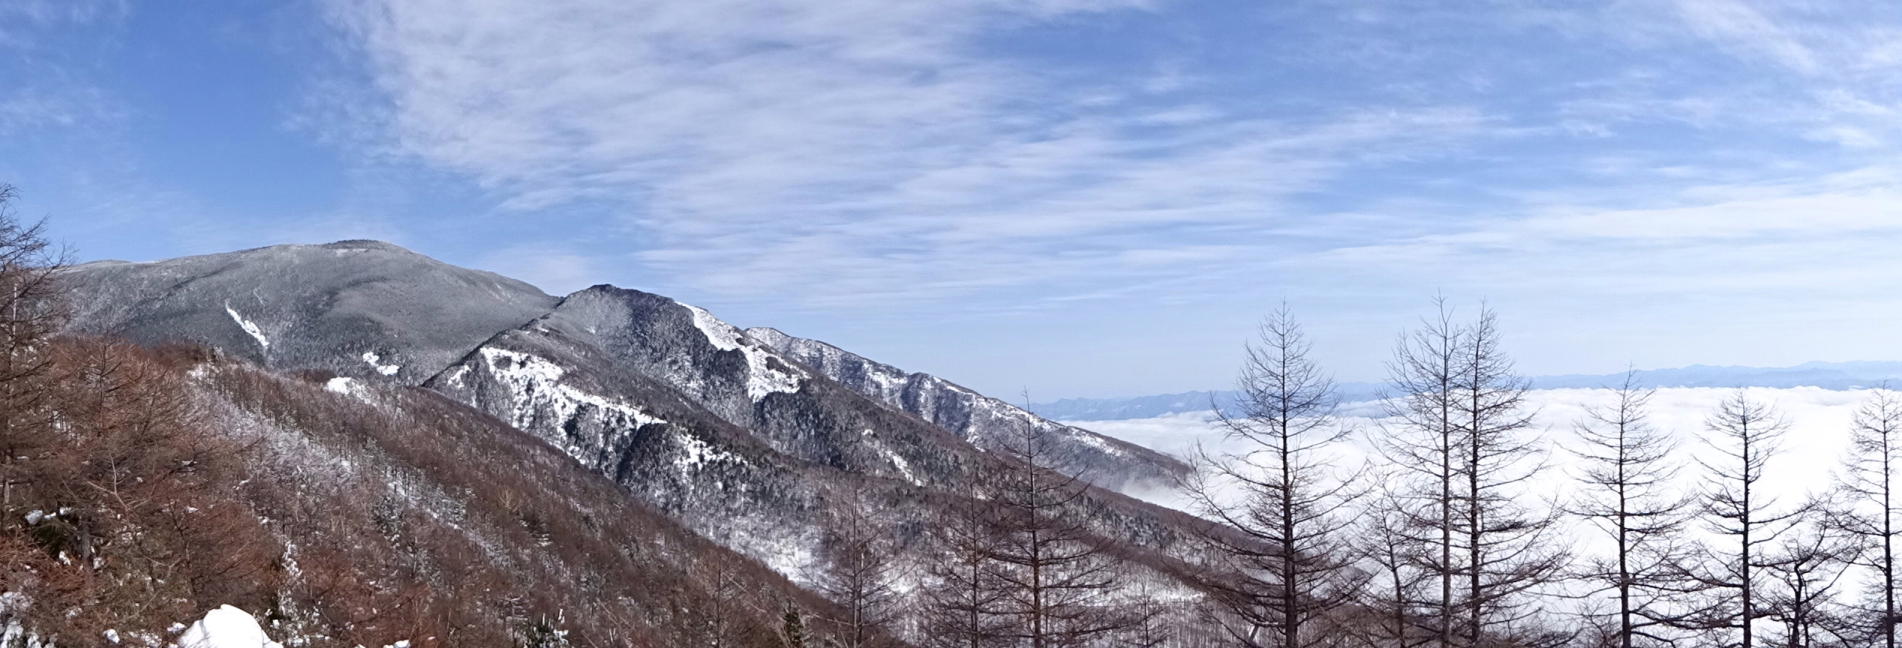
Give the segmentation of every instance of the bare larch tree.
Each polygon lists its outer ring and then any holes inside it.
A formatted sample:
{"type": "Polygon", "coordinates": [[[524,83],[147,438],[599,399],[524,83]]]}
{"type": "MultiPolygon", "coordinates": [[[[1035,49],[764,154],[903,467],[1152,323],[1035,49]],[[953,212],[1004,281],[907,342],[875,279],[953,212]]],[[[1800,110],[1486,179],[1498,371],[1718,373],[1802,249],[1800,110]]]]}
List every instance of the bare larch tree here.
{"type": "MultiPolygon", "coordinates": [[[[1428,585],[1432,575],[1419,568],[1423,561],[1415,555],[1423,548],[1412,529],[1412,517],[1404,512],[1407,499],[1384,485],[1367,507],[1367,519],[1358,550],[1359,566],[1372,574],[1363,591],[1363,610],[1346,630],[1361,645],[1370,648],[1412,648],[1434,642],[1439,637],[1423,635],[1419,620],[1423,586],[1428,585]]],[[[1395,480],[1375,478],[1376,482],[1385,485],[1395,480]]]]}
{"type": "Polygon", "coordinates": [[[996,527],[992,520],[995,512],[989,500],[970,499],[955,501],[943,510],[932,530],[932,550],[925,571],[926,578],[919,625],[923,631],[923,643],[934,648],[986,648],[997,645],[1004,632],[1002,617],[1003,592],[990,559],[997,548],[996,527]]]}
{"type": "Polygon", "coordinates": [[[1458,471],[1464,487],[1457,500],[1461,515],[1458,543],[1466,550],[1464,616],[1466,646],[1479,646],[1489,641],[1503,641],[1518,646],[1556,645],[1570,639],[1569,634],[1522,628],[1536,624],[1542,614],[1536,590],[1554,584],[1566,564],[1568,553],[1554,544],[1558,510],[1538,510],[1526,505],[1521,494],[1544,467],[1544,451],[1529,433],[1533,431],[1532,414],[1524,399],[1529,383],[1514,373],[1512,362],[1499,347],[1500,337],[1494,312],[1484,306],[1466,330],[1456,377],[1456,420],[1461,433],[1464,466],[1458,471]]]}
{"type": "Polygon", "coordinates": [[[813,588],[839,606],[838,616],[828,619],[837,630],[836,645],[842,648],[866,648],[889,645],[889,626],[899,612],[900,596],[897,588],[900,577],[896,543],[886,527],[872,516],[876,505],[865,491],[854,488],[837,491],[827,504],[833,520],[821,545],[819,568],[812,579],[813,588]]]}
{"type": "Polygon", "coordinates": [[[1870,641],[1879,636],[1884,648],[1896,648],[1896,627],[1902,620],[1897,608],[1896,539],[1902,529],[1897,526],[1898,489],[1902,468],[1902,397],[1885,386],[1871,392],[1853,418],[1850,453],[1840,477],[1838,504],[1829,514],[1830,523],[1865,544],[1870,550],[1862,553],[1859,562],[1876,573],[1874,603],[1867,606],[1862,616],[1870,641]]]}
{"type": "Polygon", "coordinates": [[[56,277],[65,264],[65,253],[55,250],[44,237],[42,224],[22,224],[8,205],[17,197],[13,186],[0,183],[0,345],[4,345],[4,358],[0,358],[0,458],[0,515],[17,518],[15,490],[27,476],[18,459],[29,454],[28,447],[45,438],[44,429],[49,410],[46,404],[51,361],[45,351],[48,339],[62,326],[64,310],[56,277]]]}
{"type": "Polygon", "coordinates": [[[1835,526],[1818,519],[1808,519],[1785,537],[1773,550],[1774,557],[1768,561],[1765,572],[1776,587],[1765,593],[1763,606],[1782,628],[1779,644],[1788,648],[1817,648],[1852,645],[1843,641],[1853,634],[1849,620],[1836,600],[1838,592],[1862,550],[1854,538],[1835,526]]]}
{"type": "Polygon", "coordinates": [[[1084,500],[1090,486],[1077,473],[1064,470],[1052,427],[1025,424],[999,453],[1007,466],[995,476],[996,536],[987,557],[1000,590],[1000,612],[1009,621],[1002,636],[1028,648],[1069,648],[1086,646],[1119,630],[1123,625],[1111,595],[1118,578],[1105,541],[1090,531],[1084,500]]]}
{"type": "Polygon", "coordinates": [[[1715,597],[1700,610],[1700,623],[1706,630],[1726,630],[1739,632],[1741,648],[1754,648],[1754,621],[1769,614],[1761,599],[1761,570],[1775,563],[1769,550],[1794,527],[1802,512],[1801,507],[1780,511],[1775,497],[1759,488],[1770,460],[1778,453],[1780,439],[1789,426],[1769,405],[1755,401],[1741,388],[1720,404],[1718,410],[1705,422],[1710,455],[1698,459],[1707,479],[1702,494],[1702,516],[1707,529],[1730,547],[1706,547],[1696,577],[1715,597]]]}
{"type": "Polygon", "coordinates": [[[1580,490],[1566,510],[1590,523],[1611,541],[1611,554],[1581,564],[1576,575],[1591,586],[1591,596],[1614,596],[1616,611],[1595,617],[1607,644],[1625,647],[1671,644],[1684,624],[1685,593],[1696,587],[1685,578],[1684,566],[1689,558],[1682,533],[1695,500],[1673,491],[1673,481],[1683,465],[1672,462],[1676,441],[1649,423],[1649,404],[1655,391],[1640,386],[1635,372],[1629,372],[1614,390],[1611,405],[1587,407],[1584,418],[1576,426],[1577,443],[1570,449],[1579,461],[1580,490]]]}
{"type": "Polygon", "coordinates": [[[1198,508],[1224,531],[1206,535],[1225,567],[1207,582],[1224,611],[1222,628],[1239,646],[1295,648],[1311,645],[1326,620],[1338,610],[1357,601],[1366,573],[1352,568],[1351,517],[1341,509],[1359,496],[1357,480],[1338,467],[1339,444],[1352,432],[1335,417],[1338,404],[1332,381],[1309,357],[1311,346],[1285,304],[1261,323],[1258,340],[1248,345],[1238,384],[1239,402],[1232,408],[1215,408],[1228,442],[1220,452],[1199,447],[1193,492],[1198,508]]]}
{"type": "Polygon", "coordinates": [[[1454,554],[1457,504],[1455,485],[1461,469],[1461,442],[1464,435],[1455,420],[1460,365],[1466,343],[1464,330],[1455,323],[1452,308],[1443,297],[1435,299],[1436,315],[1423,319],[1420,328],[1403,334],[1388,365],[1392,393],[1382,399],[1388,424],[1383,425],[1380,450],[1387,463],[1404,473],[1407,489],[1394,511],[1404,518],[1389,530],[1406,535],[1405,541],[1418,549],[1406,552],[1426,578],[1438,581],[1438,591],[1420,597],[1432,610],[1413,618],[1440,648],[1454,647],[1456,626],[1454,582],[1461,569],[1454,554]]]}

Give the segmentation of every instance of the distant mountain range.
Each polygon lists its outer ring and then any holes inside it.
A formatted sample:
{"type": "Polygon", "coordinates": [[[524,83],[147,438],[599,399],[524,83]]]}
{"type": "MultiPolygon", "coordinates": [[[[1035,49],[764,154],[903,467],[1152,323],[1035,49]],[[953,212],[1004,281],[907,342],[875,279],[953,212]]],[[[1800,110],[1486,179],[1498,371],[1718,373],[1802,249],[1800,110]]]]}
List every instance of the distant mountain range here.
{"type": "MultiPolygon", "coordinates": [[[[1861,362],[1810,362],[1788,367],[1757,367],[1694,365],[1685,367],[1637,371],[1643,384],[1655,387],[1815,387],[1834,390],[1856,389],[1877,385],[1886,381],[1902,385],[1902,362],[1865,361],[1861,362]]],[[[1029,405],[1029,410],[1045,418],[1061,421],[1122,420],[1155,417],[1210,409],[1212,404],[1231,405],[1236,397],[1234,391],[1201,391],[1120,398],[1073,398],[1029,405]]],[[[1613,374],[1574,374],[1532,377],[1533,387],[1541,389],[1592,388],[1606,386],[1622,379],[1623,373],[1613,374]]],[[[1378,399],[1386,385],[1380,383],[1347,382],[1337,385],[1340,396],[1347,402],[1378,399]]]]}

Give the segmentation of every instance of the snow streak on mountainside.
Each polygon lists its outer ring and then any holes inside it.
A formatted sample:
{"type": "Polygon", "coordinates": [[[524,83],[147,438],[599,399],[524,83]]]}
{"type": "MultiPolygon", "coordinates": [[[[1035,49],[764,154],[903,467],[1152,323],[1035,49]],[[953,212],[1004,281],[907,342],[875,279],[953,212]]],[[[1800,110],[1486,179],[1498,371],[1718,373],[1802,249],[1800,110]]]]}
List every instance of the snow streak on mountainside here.
{"type": "Polygon", "coordinates": [[[557,448],[590,470],[611,478],[640,499],[664,511],[697,532],[774,567],[783,574],[797,575],[818,536],[819,526],[791,518],[791,514],[817,507],[815,491],[801,467],[650,378],[618,368],[594,347],[577,343],[541,323],[499,335],[425,385],[507,422],[557,448]]]}
{"type": "Polygon", "coordinates": [[[969,470],[972,452],[961,440],[822,379],[810,376],[805,368],[700,309],[654,294],[598,285],[570,296],[547,317],[528,328],[534,335],[555,335],[575,340],[604,355],[598,360],[658,381],[729,424],[751,431],[764,443],[785,455],[839,469],[897,479],[917,478],[938,485],[956,482],[969,470]]]}
{"type": "Polygon", "coordinates": [[[805,376],[802,371],[789,365],[763,348],[756,341],[749,339],[737,328],[716,318],[705,309],[682,304],[692,313],[694,325],[705,334],[709,342],[722,351],[740,351],[747,361],[747,392],[755,402],[764,399],[768,394],[796,392],[805,376]]]}
{"type": "Polygon", "coordinates": [[[1012,405],[926,373],[910,373],[820,341],[790,336],[774,328],[747,328],[746,335],[767,344],[845,386],[885,404],[916,415],[963,438],[980,448],[995,449],[1028,426],[1043,428],[1062,441],[1058,450],[1070,469],[1079,471],[1098,486],[1125,491],[1144,491],[1173,485],[1189,468],[1179,460],[1141,446],[1106,437],[1081,428],[1055,423],[1012,405]]]}

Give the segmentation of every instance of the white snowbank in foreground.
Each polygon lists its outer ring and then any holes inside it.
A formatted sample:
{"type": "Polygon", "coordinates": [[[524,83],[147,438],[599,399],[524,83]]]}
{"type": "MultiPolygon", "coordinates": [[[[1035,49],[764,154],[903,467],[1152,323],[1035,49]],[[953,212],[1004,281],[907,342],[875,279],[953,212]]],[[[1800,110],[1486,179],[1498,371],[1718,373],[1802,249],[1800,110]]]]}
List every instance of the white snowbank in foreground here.
{"type": "Polygon", "coordinates": [[[224,605],[207,613],[204,618],[194,623],[181,635],[177,644],[179,648],[283,648],[281,644],[271,641],[254,618],[243,610],[229,605],[224,605]]]}

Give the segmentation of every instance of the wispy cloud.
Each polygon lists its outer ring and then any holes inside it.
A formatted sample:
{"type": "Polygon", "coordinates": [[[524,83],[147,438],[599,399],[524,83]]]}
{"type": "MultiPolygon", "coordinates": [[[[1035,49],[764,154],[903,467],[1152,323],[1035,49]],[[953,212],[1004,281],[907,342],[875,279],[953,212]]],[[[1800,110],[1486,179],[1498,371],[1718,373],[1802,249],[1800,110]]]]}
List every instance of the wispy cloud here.
{"type": "Polygon", "coordinates": [[[0,77],[7,80],[0,83],[0,135],[14,135],[35,131],[95,125],[118,119],[124,111],[89,75],[91,64],[65,52],[59,37],[70,30],[99,27],[122,21],[128,10],[122,2],[77,0],[70,2],[23,0],[0,5],[0,77]]]}
{"type": "MultiPolygon", "coordinates": [[[[1206,254],[1158,250],[1153,228],[1176,229],[1174,237],[1265,245],[1287,197],[1318,189],[1351,168],[1434,154],[1487,130],[1489,116],[1463,105],[1346,108],[1293,118],[1229,117],[1209,105],[1155,103],[1149,92],[1176,88],[1177,71],[1155,70],[1157,83],[1077,96],[1024,65],[980,51],[974,40],[1047,22],[1150,9],[1129,3],[813,3],[797,6],[744,2],[673,4],[499,2],[450,9],[409,3],[338,5],[336,20],[361,47],[388,108],[374,123],[410,156],[472,175],[508,208],[528,211],[589,200],[623,205],[641,249],[635,258],[692,290],[747,297],[791,294],[811,305],[886,304],[1038,282],[1166,275],[1208,260],[1206,254]]],[[[1207,242],[1182,241],[1184,251],[1207,242]]]]}
{"type": "MultiPolygon", "coordinates": [[[[1157,326],[1206,327],[1191,320],[1284,298],[1321,300],[1356,314],[1355,327],[1406,320],[1408,298],[1440,289],[1545,309],[1540,343],[1558,350],[1581,330],[1629,332],[1597,342],[1644,354],[1750,342],[1766,320],[1797,317],[1767,300],[1800,305],[1811,317],[1874,317],[1902,306],[1855,306],[1853,294],[1896,287],[1902,124],[1902,14],[1739,0],[1536,5],[1500,0],[1474,8],[1415,3],[992,2],[649,2],[484,0],[472,3],[336,0],[326,6],[344,64],[318,86],[299,126],[382,166],[412,165],[472,181],[498,220],[572,219],[570,213],[610,214],[583,237],[569,230],[516,242],[522,263],[492,262],[553,286],[578,283],[584,271],[717,306],[732,304],[777,316],[828,313],[932,323],[963,316],[1141,311],[1157,326]],[[1662,351],[1628,323],[1672,317],[1682,331],[1732,331],[1662,351]],[[1579,295],[1652,309],[1578,316],[1579,295]]],[[[1847,342],[1807,346],[1815,358],[1848,355],[1847,342]]],[[[1580,350],[1553,362],[1598,361],[1580,350]]]]}
{"type": "Polygon", "coordinates": [[[1819,63],[1815,54],[1775,22],[1747,4],[1737,0],[1678,0],[1674,4],[1687,25],[1699,35],[1748,55],[1762,56],[1799,72],[1810,73],[1817,70],[1819,63]]]}
{"type": "MultiPolygon", "coordinates": [[[[1313,194],[1352,192],[1350,177],[1392,166],[1451,160],[1492,165],[1502,141],[1521,148],[1557,138],[1609,137],[1669,120],[1712,132],[1776,126],[1808,140],[1866,151],[1885,150],[1896,130],[1894,85],[1855,85],[1873,64],[1854,47],[1879,41],[1880,27],[1833,22],[1787,10],[1773,16],[1742,2],[1683,2],[1651,7],[1564,11],[1501,8],[1484,27],[1533,38],[1543,29],[1582,39],[1611,35],[1640,52],[1668,51],[1678,58],[1716,55],[1729,67],[1767,61],[1812,82],[1797,94],[1699,83],[1647,63],[1604,69],[1551,100],[1549,113],[1481,98],[1504,89],[1538,98],[1551,87],[1501,86],[1500,71],[1464,71],[1466,94],[1434,97],[1398,85],[1386,102],[1272,114],[1213,103],[1205,94],[1176,95],[1188,85],[1179,60],[1157,65],[1124,84],[1086,92],[985,42],[1059,22],[1076,31],[1123,15],[1175,9],[1119,2],[812,3],[796,6],[735,0],[707,3],[495,2],[435,4],[339,1],[329,13],[366,70],[369,96],[345,94],[357,120],[330,124],[333,130],[381,134],[377,144],[429,165],[472,176],[503,208],[525,213],[581,203],[604,204],[628,214],[617,234],[636,244],[632,258],[683,289],[735,298],[779,297],[824,308],[933,299],[1037,283],[1066,297],[1103,294],[1099,282],[1163,281],[1241,257],[1280,257],[1316,244],[1281,229],[1292,216],[1311,214],[1313,194]]],[[[1589,190],[1582,182],[1538,181],[1482,221],[1512,221],[1474,233],[1438,232],[1410,245],[1508,245],[1551,238],[1652,239],[1691,232],[1821,229],[1826,223],[1789,216],[1827,208],[1832,224],[1881,218],[1890,185],[1791,197],[1753,197],[1743,184],[1701,188],[1685,177],[1676,186],[1616,204],[1530,201],[1589,190]]],[[[1348,13],[1341,29],[1379,30],[1390,49],[1411,43],[1393,30],[1469,24],[1475,19],[1443,12],[1410,16],[1398,11],[1348,13]]],[[[1415,49],[1354,52],[1329,64],[1366,68],[1457,53],[1415,49]]],[[[1340,255],[1392,248],[1388,243],[1339,239],[1340,255]]],[[[1759,169],[1763,192],[1785,192],[1759,169]]],[[[1689,172],[1682,164],[1647,181],[1689,172]]]]}

